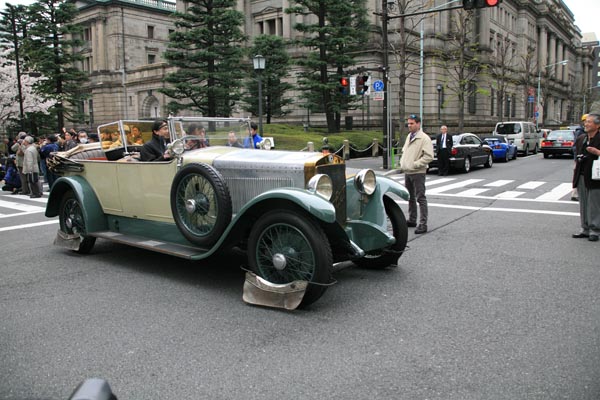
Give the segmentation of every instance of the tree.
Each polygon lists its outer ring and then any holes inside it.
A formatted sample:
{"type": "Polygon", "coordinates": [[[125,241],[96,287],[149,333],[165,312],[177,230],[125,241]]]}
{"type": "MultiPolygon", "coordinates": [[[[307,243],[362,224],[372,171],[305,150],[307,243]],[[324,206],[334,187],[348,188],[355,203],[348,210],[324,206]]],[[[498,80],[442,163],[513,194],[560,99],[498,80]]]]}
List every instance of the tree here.
{"type": "Polygon", "coordinates": [[[177,67],[177,71],[166,75],[165,80],[170,86],[160,90],[173,99],[168,105],[169,110],[174,113],[187,109],[194,110],[210,117],[231,115],[233,107],[240,97],[239,89],[243,74],[242,62],[243,52],[242,44],[246,39],[240,28],[244,21],[244,15],[234,9],[236,0],[189,0],[186,13],[177,12],[173,14],[178,30],[171,35],[168,49],[164,55],[169,64],[177,67]]]}
{"type": "Polygon", "coordinates": [[[19,96],[17,88],[18,84],[17,73],[14,63],[6,58],[7,51],[0,52],[0,125],[5,125],[11,120],[19,119],[23,115],[27,113],[47,113],[49,109],[53,105],[53,101],[45,101],[38,96],[33,91],[34,85],[42,78],[29,76],[28,74],[21,75],[21,101],[19,101],[19,96]]]}
{"type": "Polygon", "coordinates": [[[480,59],[479,42],[478,38],[474,33],[474,25],[473,10],[454,10],[450,17],[450,31],[448,39],[442,51],[438,53],[441,60],[441,66],[447,70],[448,80],[445,85],[457,100],[458,112],[458,132],[464,131],[464,110],[466,100],[475,96],[478,91],[476,79],[484,69],[484,67],[480,59]]]}
{"type": "MultiPolygon", "coordinates": [[[[255,38],[253,47],[250,50],[250,55],[265,55],[266,59],[265,70],[261,72],[262,76],[262,91],[265,102],[264,112],[266,116],[267,124],[271,123],[271,118],[285,116],[289,111],[285,111],[285,106],[292,103],[293,99],[284,97],[286,91],[290,90],[293,86],[289,83],[284,81],[284,78],[289,75],[290,58],[285,50],[284,40],[278,36],[270,35],[260,35],[255,38]]],[[[257,80],[253,78],[248,81],[246,95],[243,99],[247,104],[243,109],[250,112],[254,115],[258,115],[257,80]]]]}
{"type": "Polygon", "coordinates": [[[515,71],[511,63],[515,58],[511,56],[511,52],[514,47],[508,38],[502,39],[501,38],[497,41],[489,66],[489,73],[494,82],[493,84],[497,92],[498,115],[501,121],[502,120],[507,111],[510,118],[510,110],[504,110],[504,105],[508,96],[507,91],[509,85],[515,75],[515,71]]]}
{"type": "Polygon", "coordinates": [[[26,66],[31,70],[42,74],[45,78],[38,81],[34,87],[35,92],[47,100],[54,100],[55,104],[50,111],[56,114],[57,128],[63,127],[66,119],[72,122],[82,122],[86,120],[79,108],[81,102],[88,96],[80,89],[87,80],[87,74],[76,67],[82,60],[81,55],[72,49],[82,45],[81,34],[81,27],[72,23],[77,11],[74,3],[60,0],[39,0],[28,8],[28,12],[31,23],[25,42],[24,49],[28,58],[26,66]]]}
{"type": "MultiPolygon", "coordinates": [[[[527,46],[527,52],[520,57],[520,65],[519,84],[523,86],[525,93],[525,100],[531,95],[532,88],[535,92],[535,87],[537,83],[537,77],[534,78],[538,65],[536,48],[533,43],[532,43],[527,46]]],[[[534,112],[536,103],[532,103],[525,101],[524,108],[525,114],[527,118],[535,118],[534,112]]],[[[536,92],[535,97],[537,102],[537,94],[536,92]]]]}
{"type": "Polygon", "coordinates": [[[298,78],[298,84],[306,102],[305,107],[314,112],[322,112],[326,113],[328,132],[332,133],[340,131],[341,112],[351,108],[355,99],[351,96],[340,93],[339,79],[347,73],[349,67],[355,65],[355,57],[357,52],[363,49],[367,42],[368,23],[366,16],[365,0],[349,0],[345,1],[331,0],[292,0],[290,8],[285,12],[302,16],[303,22],[296,23],[294,28],[304,35],[294,43],[310,50],[295,62],[303,69],[298,78]],[[310,14],[317,18],[309,18],[310,14]]]}

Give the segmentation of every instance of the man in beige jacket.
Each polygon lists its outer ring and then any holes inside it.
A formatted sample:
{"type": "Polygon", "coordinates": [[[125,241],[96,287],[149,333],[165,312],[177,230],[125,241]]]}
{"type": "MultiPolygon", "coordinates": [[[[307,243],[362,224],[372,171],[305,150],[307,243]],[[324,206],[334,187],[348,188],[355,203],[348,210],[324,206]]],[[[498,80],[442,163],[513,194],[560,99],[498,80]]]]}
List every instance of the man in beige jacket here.
{"type": "Polygon", "coordinates": [[[419,234],[427,232],[427,225],[428,211],[427,200],[425,194],[425,186],[426,174],[429,164],[433,159],[433,146],[430,137],[421,130],[421,120],[418,115],[410,114],[407,123],[409,132],[402,150],[402,156],[400,162],[400,167],[405,176],[405,185],[410,195],[409,202],[409,218],[407,222],[409,227],[416,227],[415,233],[419,234]],[[417,224],[417,202],[419,206],[420,217],[417,224]]]}
{"type": "Polygon", "coordinates": [[[39,174],[40,170],[39,167],[40,157],[39,152],[34,142],[33,137],[27,136],[23,141],[25,147],[23,165],[23,173],[26,175],[30,190],[31,191],[30,198],[38,198],[42,197],[41,186],[39,180],[39,174]]]}

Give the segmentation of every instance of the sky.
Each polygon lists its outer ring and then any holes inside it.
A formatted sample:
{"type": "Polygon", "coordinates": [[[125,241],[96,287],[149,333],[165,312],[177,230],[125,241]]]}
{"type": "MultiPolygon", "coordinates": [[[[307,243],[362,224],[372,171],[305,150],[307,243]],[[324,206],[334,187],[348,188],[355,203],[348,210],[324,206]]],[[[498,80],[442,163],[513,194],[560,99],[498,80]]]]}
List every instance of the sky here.
{"type": "MultiPolygon", "coordinates": [[[[595,32],[598,39],[600,40],[600,27],[598,27],[598,17],[600,14],[600,3],[596,0],[562,0],[573,13],[575,19],[575,23],[580,29],[582,33],[589,32],[595,32]]],[[[14,4],[31,4],[34,0],[8,0],[9,3],[14,4]]],[[[0,10],[4,10],[5,6],[6,0],[0,0],[0,10]]]]}

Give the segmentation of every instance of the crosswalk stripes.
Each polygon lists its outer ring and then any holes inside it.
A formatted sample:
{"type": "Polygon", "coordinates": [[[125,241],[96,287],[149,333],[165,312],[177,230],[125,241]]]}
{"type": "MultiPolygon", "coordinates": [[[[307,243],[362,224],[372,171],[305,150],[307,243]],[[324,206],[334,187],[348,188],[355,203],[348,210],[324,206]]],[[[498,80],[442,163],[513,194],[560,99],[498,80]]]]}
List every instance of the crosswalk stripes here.
{"type": "MultiPolygon", "coordinates": [[[[474,179],[463,179],[451,177],[439,177],[441,178],[427,176],[426,184],[427,190],[427,195],[432,195],[475,198],[484,198],[510,200],[521,200],[547,202],[571,202],[570,198],[572,187],[571,183],[562,183],[539,181],[533,181],[521,182],[513,180],[502,179],[496,180],[474,179]]],[[[404,175],[388,176],[400,183],[404,184],[404,175]]]]}

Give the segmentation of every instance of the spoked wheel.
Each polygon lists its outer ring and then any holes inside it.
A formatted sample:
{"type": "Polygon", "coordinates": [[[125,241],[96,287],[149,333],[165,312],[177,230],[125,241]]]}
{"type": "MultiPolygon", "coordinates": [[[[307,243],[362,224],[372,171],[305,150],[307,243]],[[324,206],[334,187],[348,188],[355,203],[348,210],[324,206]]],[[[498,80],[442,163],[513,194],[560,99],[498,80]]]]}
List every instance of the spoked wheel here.
{"type": "Polygon", "coordinates": [[[250,268],[260,277],[272,283],[279,284],[284,284],[299,280],[310,282],[305,293],[301,306],[309,305],[319,299],[328,287],[323,285],[330,282],[333,259],[330,244],[321,227],[311,218],[290,211],[276,210],[263,215],[256,223],[251,230],[248,245],[248,260],[250,268]]]}
{"type": "Polygon", "coordinates": [[[493,164],[493,157],[491,153],[489,155],[488,153],[488,158],[486,164],[485,162],[484,167],[489,168],[491,168],[493,164]]]}
{"type": "Polygon", "coordinates": [[[385,210],[387,217],[387,227],[389,232],[396,238],[396,242],[391,247],[369,252],[364,257],[353,261],[360,267],[375,269],[382,269],[391,265],[395,265],[405,248],[408,240],[408,231],[406,219],[402,211],[396,202],[388,196],[383,197],[385,210]]]}
{"type": "Polygon", "coordinates": [[[87,231],[83,214],[82,207],[72,191],[68,191],[64,195],[61,201],[59,216],[59,222],[60,230],[65,233],[71,235],[79,235],[81,239],[79,246],[75,251],[82,254],[86,254],[90,252],[95,244],[96,238],[91,236],[87,236],[87,231]]]}
{"type": "Polygon", "coordinates": [[[175,176],[171,189],[171,208],[176,225],[184,236],[191,242],[197,245],[208,247],[216,242],[231,221],[232,207],[230,195],[224,180],[217,170],[206,164],[190,164],[181,169],[175,176]]]}
{"type": "Polygon", "coordinates": [[[470,158],[468,157],[466,157],[464,161],[463,171],[464,173],[468,173],[470,171],[471,167],[470,158]]]}

